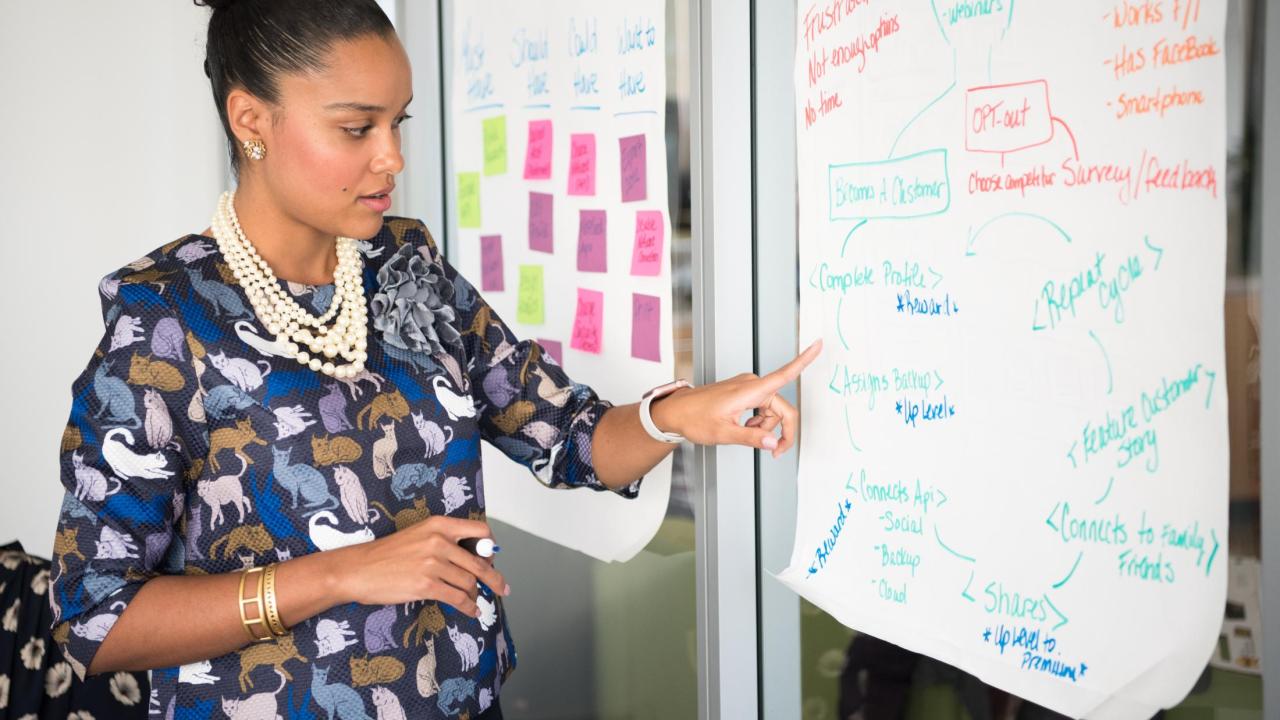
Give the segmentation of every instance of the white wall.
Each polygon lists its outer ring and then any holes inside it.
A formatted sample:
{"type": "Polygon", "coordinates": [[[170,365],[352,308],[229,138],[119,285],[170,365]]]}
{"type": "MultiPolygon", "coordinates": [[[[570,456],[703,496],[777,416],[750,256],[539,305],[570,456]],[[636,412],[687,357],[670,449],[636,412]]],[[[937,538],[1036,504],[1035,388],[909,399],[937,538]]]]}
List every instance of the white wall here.
{"type": "Polygon", "coordinates": [[[206,228],[225,180],[223,138],[202,66],[207,10],[180,0],[135,0],[107,3],[96,0],[5,3],[0,38],[0,247],[4,251],[0,272],[0,352],[0,544],[19,538],[29,552],[48,557],[62,493],[57,462],[60,437],[70,409],[70,384],[86,364],[103,330],[96,282],[104,274],[177,237],[206,228]]]}

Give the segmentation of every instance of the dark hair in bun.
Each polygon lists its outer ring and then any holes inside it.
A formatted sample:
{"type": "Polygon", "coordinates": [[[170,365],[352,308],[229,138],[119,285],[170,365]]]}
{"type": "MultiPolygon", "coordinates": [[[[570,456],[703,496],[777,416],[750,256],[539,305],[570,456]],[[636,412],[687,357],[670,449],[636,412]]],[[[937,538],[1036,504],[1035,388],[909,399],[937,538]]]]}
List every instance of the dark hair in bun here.
{"type": "Polygon", "coordinates": [[[283,74],[326,70],[328,54],[335,44],[371,35],[385,37],[394,36],[395,28],[375,0],[192,0],[197,5],[212,8],[208,27],[204,71],[210,80],[212,93],[227,137],[232,168],[238,174],[241,162],[238,142],[231,130],[226,109],[226,99],[233,88],[240,87],[266,102],[279,102],[279,79],[283,74]]]}

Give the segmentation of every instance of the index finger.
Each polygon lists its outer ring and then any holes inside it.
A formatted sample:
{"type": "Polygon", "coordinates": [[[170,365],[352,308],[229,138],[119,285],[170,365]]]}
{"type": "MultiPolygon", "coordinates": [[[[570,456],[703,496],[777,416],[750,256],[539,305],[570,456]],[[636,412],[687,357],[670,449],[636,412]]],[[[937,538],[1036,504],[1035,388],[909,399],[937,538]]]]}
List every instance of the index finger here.
{"type": "Polygon", "coordinates": [[[806,367],[820,354],[822,347],[822,340],[820,337],[799,355],[785,365],[761,377],[759,381],[762,390],[768,393],[774,393],[797,378],[806,367]]]}

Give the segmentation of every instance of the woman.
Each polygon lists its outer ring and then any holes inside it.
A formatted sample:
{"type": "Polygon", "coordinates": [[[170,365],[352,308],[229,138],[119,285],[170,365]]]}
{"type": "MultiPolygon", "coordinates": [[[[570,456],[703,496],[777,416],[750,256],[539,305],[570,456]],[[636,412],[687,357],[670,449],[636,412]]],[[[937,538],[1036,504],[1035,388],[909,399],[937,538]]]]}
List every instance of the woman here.
{"type": "Polygon", "coordinates": [[[205,66],[231,150],[239,188],[222,196],[211,227],[172,242],[102,280],[106,331],[90,364],[73,385],[73,409],[62,444],[64,499],[55,546],[54,635],[78,674],[153,668],[152,709],[169,717],[209,716],[217,707],[230,718],[290,716],[304,708],[331,718],[500,717],[497,691],[515,663],[500,599],[512,591],[491,563],[458,543],[486,537],[479,439],[493,441],[554,487],[587,487],[635,496],[642,476],[673,450],[663,431],[703,444],[736,443],[781,453],[793,445],[799,416],[776,392],[814,359],[818,345],[770,376],[742,376],[701,388],[664,388],[646,405],[614,406],[568,378],[533,342],[517,340],[466,279],[445,261],[420,221],[383,216],[403,165],[399,131],[411,93],[410,67],[392,26],[373,0],[205,0],[212,8],[205,66]],[[482,389],[496,380],[518,393],[503,408],[488,402],[482,389]],[[551,426],[555,441],[533,446],[522,431],[535,421],[551,426]],[[758,412],[743,426],[736,419],[751,408],[758,412]]]}

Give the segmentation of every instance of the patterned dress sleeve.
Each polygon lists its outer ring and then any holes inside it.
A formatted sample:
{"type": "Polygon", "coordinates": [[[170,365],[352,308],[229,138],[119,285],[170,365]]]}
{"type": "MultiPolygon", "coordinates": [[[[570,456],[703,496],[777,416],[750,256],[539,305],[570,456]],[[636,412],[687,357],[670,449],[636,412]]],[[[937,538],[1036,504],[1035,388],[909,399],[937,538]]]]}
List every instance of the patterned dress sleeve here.
{"type": "Polygon", "coordinates": [[[72,407],[60,449],[61,480],[65,490],[54,542],[54,570],[49,597],[53,612],[53,637],[82,680],[104,638],[145,581],[161,573],[180,573],[186,555],[177,525],[184,508],[184,477],[192,465],[190,449],[204,431],[201,399],[192,354],[194,348],[177,315],[150,285],[133,283],[128,276],[118,282],[110,276],[102,283],[105,332],[91,360],[72,386],[72,407]]]}
{"type": "MultiPolygon", "coordinates": [[[[598,491],[612,490],[597,477],[592,454],[592,441],[596,427],[612,403],[602,399],[588,385],[574,382],[535,340],[519,340],[480,294],[441,254],[424,226],[419,225],[423,243],[453,288],[458,327],[465,347],[473,395],[481,406],[480,421],[482,437],[503,451],[507,456],[529,468],[540,481],[553,488],[587,487],[598,491]]],[[[643,477],[613,492],[628,498],[637,497],[643,477]]]]}

